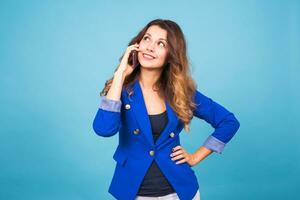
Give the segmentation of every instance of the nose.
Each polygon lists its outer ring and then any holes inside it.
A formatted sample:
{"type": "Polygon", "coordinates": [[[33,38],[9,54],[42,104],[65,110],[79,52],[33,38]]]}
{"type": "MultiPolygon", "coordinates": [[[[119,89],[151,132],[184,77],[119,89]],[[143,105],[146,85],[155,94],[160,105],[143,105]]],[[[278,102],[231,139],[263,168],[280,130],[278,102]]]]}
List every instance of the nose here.
{"type": "Polygon", "coordinates": [[[152,52],[154,51],[154,47],[152,46],[156,43],[154,42],[153,42],[149,44],[146,49],[152,52]]]}

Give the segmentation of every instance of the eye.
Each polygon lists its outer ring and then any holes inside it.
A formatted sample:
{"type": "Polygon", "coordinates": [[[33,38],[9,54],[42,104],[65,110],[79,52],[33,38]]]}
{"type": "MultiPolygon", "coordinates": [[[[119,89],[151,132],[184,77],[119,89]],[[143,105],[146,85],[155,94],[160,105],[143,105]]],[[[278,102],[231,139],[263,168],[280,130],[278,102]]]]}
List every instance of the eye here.
{"type": "Polygon", "coordinates": [[[159,44],[162,44],[162,47],[165,47],[165,44],[163,42],[159,42],[159,44]]]}
{"type": "Polygon", "coordinates": [[[142,39],[145,40],[148,38],[148,39],[150,38],[146,36],[142,39]]]}

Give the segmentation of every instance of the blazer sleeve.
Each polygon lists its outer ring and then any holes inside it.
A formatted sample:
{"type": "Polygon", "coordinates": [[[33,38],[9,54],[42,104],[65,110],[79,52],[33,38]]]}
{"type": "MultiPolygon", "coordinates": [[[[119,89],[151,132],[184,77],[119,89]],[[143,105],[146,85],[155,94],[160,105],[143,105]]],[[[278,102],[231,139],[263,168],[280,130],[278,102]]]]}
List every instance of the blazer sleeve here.
{"type": "Polygon", "coordinates": [[[122,103],[121,100],[115,100],[109,99],[105,96],[101,96],[101,99],[99,107],[95,117],[93,121],[93,129],[97,135],[105,137],[109,137],[115,135],[119,130],[121,126],[121,107],[122,103]]]}
{"type": "Polygon", "coordinates": [[[194,100],[197,105],[196,109],[193,111],[193,115],[199,118],[204,120],[211,125],[214,129],[213,133],[207,137],[203,145],[205,147],[217,153],[221,154],[225,146],[231,139],[235,134],[241,125],[232,112],[231,112],[221,105],[210,98],[206,96],[197,90],[196,89],[194,100]]]}

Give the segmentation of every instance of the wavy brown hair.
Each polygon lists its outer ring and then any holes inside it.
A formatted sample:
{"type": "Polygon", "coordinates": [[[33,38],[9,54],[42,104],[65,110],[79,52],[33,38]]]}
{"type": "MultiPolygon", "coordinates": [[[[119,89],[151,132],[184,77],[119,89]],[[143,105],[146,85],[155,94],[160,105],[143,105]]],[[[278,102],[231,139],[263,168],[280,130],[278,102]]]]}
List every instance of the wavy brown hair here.
{"type": "MultiPolygon", "coordinates": [[[[193,111],[196,107],[193,97],[196,89],[196,84],[191,76],[187,54],[187,47],[184,35],[178,24],[170,20],[156,19],[151,21],[129,42],[128,46],[132,45],[136,43],[140,43],[148,28],[154,24],[167,31],[167,40],[169,47],[166,63],[160,77],[154,85],[154,87],[163,92],[166,99],[184,126],[186,132],[190,131],[189,125],[191,120],[193,117],[193,111]]],[[[128,95],[132,95],[133,91],[130,85],[139,77],[140,71],[139,65],[125,78],[123,86],[127,90],[128,95]]],[[[107,80],[103,89],[100,94],[100,96],[106,95],[110,88],[113,80],[113,77],[107,80]]],[[[124,54],[118,59],[121,61],[124,55],[124,54]]],[[[115,69],[115,73],[119,66],[115,69]]]]}

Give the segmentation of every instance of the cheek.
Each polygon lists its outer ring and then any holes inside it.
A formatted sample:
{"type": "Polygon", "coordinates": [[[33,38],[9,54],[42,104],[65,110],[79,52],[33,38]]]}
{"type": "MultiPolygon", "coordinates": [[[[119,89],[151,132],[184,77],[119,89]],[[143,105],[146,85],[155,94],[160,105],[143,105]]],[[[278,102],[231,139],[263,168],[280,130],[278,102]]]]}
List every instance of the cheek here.
{"type": "Polygon", "coordinates": [[[144,50],[146,49],[146,44],[144,42],[140,42],[139,45],[139,49],[144,50]]]}
{"type": "Polygon", "coordinates": [[[142,53],[145,51],[143,49],[139,48],[140,50],[138,53],[138,58],[142,58],[143,57],[142,53]]]}
{"type": "Polygon", "coordinates": [[[164,60],[165,60],[167,56],[167,52],[163,51],[162,53],[161,51],[159,55],[160,61],[164,62],[164,60]]]}

